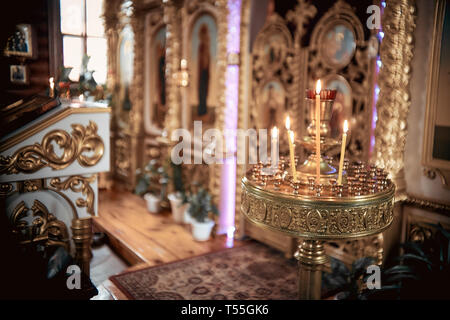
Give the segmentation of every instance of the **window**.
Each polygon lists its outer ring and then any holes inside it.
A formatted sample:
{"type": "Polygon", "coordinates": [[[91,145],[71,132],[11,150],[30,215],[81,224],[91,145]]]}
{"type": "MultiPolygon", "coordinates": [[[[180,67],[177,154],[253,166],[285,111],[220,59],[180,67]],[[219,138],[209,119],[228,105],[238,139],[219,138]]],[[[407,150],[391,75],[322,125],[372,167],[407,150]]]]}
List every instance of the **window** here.
{"type": "Polygon", "coordinates": [[[63,56],[64,66],[73,68],[69,78],[73,81],[78,81],[81,69],[82,59],[86,53],[90,58],[88,69],[95,71],[93,75],[97,83],[102,84],[106,82],[107,64],[106,58],[107,56],[107,45],[104,33],[103,20],[101,16],[103,8],[103,0],[60,0],[61,30],[63,42],[63,56]]]}

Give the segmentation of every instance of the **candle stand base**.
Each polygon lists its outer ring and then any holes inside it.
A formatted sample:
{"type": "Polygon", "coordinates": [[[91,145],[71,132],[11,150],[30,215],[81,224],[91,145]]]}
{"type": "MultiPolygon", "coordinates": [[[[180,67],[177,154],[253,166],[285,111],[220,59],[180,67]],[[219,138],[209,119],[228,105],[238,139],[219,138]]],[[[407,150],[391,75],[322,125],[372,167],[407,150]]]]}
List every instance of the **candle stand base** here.
{"type": "Polygon", "coordinates": [[[299,300],[319,300],[321,297],[321,288],[322,272],[324,264],[328,261],[328,259],[325,253],[324,245],[323,241],[311,240],[303,240],[299,246],[298,250],[295,254],[295,258],[298,260],[299,268],[298,286],[299,290],[299,300]]]}

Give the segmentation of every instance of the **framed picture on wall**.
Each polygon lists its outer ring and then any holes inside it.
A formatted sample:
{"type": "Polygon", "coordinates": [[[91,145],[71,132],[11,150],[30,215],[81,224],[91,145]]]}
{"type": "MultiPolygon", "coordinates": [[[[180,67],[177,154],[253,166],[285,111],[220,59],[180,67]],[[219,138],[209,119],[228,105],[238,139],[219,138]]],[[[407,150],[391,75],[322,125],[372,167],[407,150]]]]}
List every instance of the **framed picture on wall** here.
{"type": "Polygon", "coordinates": [[[425,123],[422,164],[426,167],[428,174],[431,178],[435,177],[437,173],[441,175],[442,181],[445,187],[449,188],[450,170],[450,109],[447,102],[450,101],[450,91],[448,90],[450,81],[450,39],[447,34],[450,34],[450,0],[438,0],[436,5],[434,26],[432,44],[432,49],[430,57],[427,91],[427,101],[425,123]]]}
{"type": "Polygon", "coordinates": [[[29,77],[28,70],[27,66],[23,65],[11,65],[10,68],[10,80],[12,83],[26,85],[29,83],[29,77]]]}
{"type": "Polygon", "coordinates": [[[16,26],[14,34],[9,37],[7,43],[4,53],[7,56],[16,56],[30,58],[36,58],[36,50],[34,50],[35,45],[35,40],[34,31],[31,25],[27,24],[20,24],[16,26]]]}

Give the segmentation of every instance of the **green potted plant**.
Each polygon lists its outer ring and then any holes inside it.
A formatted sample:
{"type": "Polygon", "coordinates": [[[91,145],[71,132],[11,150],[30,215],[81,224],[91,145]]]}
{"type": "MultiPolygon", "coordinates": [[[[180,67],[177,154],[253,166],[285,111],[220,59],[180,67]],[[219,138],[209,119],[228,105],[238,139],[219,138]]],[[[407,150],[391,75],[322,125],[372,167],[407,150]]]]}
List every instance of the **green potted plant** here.
{"type": "Polygon", "coordinates": [[[329,292],[338,293],[337,298],[342,299],[376,300],[380,299],[384,300],[439,299],[450,299],[448,288],[450,284],[450,232],[440,224],[425,224],[434,231],[431,236],[421,241],[411,241],[401,244],[404,253],[396,257],[391,262],[387,262],[381,269],[381,288],[371,290],[365,287],[367,276],[364,271],[371,263],[369,258],[363,258],[355,262],[351,271],[341,262],[335,259],[331,260],[332,273],[325,273],[323,277],[323,285],[329,292]]]}
{"type": "Polygon", "coordinates": [[[366,273],[367,267],[375,263],[375,259],[371,257],[364,257],[357,260],[352,264],[351,268],[349,268],[341,261],[330,256],[330,265],[331,273],[323,272],[322,285],[327,297],[331,296],[338,300],[364,300],[365,298],[363,294],[363,283],[366,277],[366,273]]]}
{"type": "Polygon", "coordinates": [[[212,203],[212,197],[206,189],[200,186],[195,193],[190,192],[190,193],[185,195],[184,203],[185,202],[189,203],[189,207],[187,211],[191,218],[192,232],[194,239],[198,241],[205,241],[209,239],[212,229],[215,223],[213,219],[211,219],[213,215],[218,215],[218,210],[216,206],[212,203]]]}
{"type": "Polygon", "coordinates": [[[167,162],[171,173],[170,177],[171,185],[173,191],[167,195],[170,202],[171,209],[173,218],[175,222],[179,223],[186,222],[184,218],[187,208],[189,204],[183,201],[184,197],[184,187],[182,179],[182,169],[181,165],[176,165],[169,159],[167,162]]]}
{"type": "Polygon", "coordinates": [[[155,160],[150,160],[150,162],[145,166],[143,170],[137,169],[138,178],[138,182],[135,189],[135,193],[139,195],[143,196],[147,203],[147,207],[150,212],[156,213],[161,210],[161,202],[165,200],[167,191],[168,177],[167,171],[165,170],[164,166],[158,166],[157,161],[155,160]]]}
{"type": "Polygon", "coordinates": [[[409,241],[401,244],[404,253],[395,258],[393,262],[382,269],[381,276],[381,281],[382,285],[380,290],[366,290],[370,299],[397,299],[401,300],[430,299],[450,299],[450,294],[448,289],[450,285],[450,231],[444,228],[440,223],[436,224],[427,223],[422,229],[432,231],[430,237],[426,237],[421,241],[409,241]]]}

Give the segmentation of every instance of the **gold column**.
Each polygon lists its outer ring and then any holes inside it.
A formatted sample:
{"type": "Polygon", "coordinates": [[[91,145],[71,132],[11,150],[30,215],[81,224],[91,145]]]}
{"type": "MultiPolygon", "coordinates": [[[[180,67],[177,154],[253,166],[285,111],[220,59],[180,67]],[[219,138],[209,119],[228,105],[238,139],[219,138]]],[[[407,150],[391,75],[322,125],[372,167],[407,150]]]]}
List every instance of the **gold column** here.
{"type": "Polygon", "coordinates": [[[90,273],[90,261],[92,257],[91,248],[90,246],[92,237],[92,218],[84,218],[82,219],[73,219],[71,228],[72,230],[72,237],[75,244],[75,259],[76,263],[80,266],[81,270],[89,277],[90,273]]]}
{"type": "Polygon", "coordinates": [[[377,166],[384,167],[389,173],[396,186],[397,192],[396,197],[399,201],[405,198],[406,184],[404,173],[404,155],[407,132],[407,118],[411,102],[411,94],[409,86],[411,75],[411,66],[414,50],[414,36],[416,12],[414,0],[392,0],[388,2],[382,18],[382,26],[385,36],[381,44],[380,51],[382,66],[380,70],[378,82],[380,90],[377,106],[378,119],[375,131],[375,146],[373,158],[377,166]]]}
{"type": "Polygon", "coordinates": [[[295,257],[298,261],[299,267],[299,278],[298,282],[299,290],[299,299],[304,300],[321,300],[321,291],[322,269],[323,265],[328,261],[328,259],[325,253],[324,242],[315,240],[302,240],[298,247],[298,251],[295,253],[295,257]]]}

